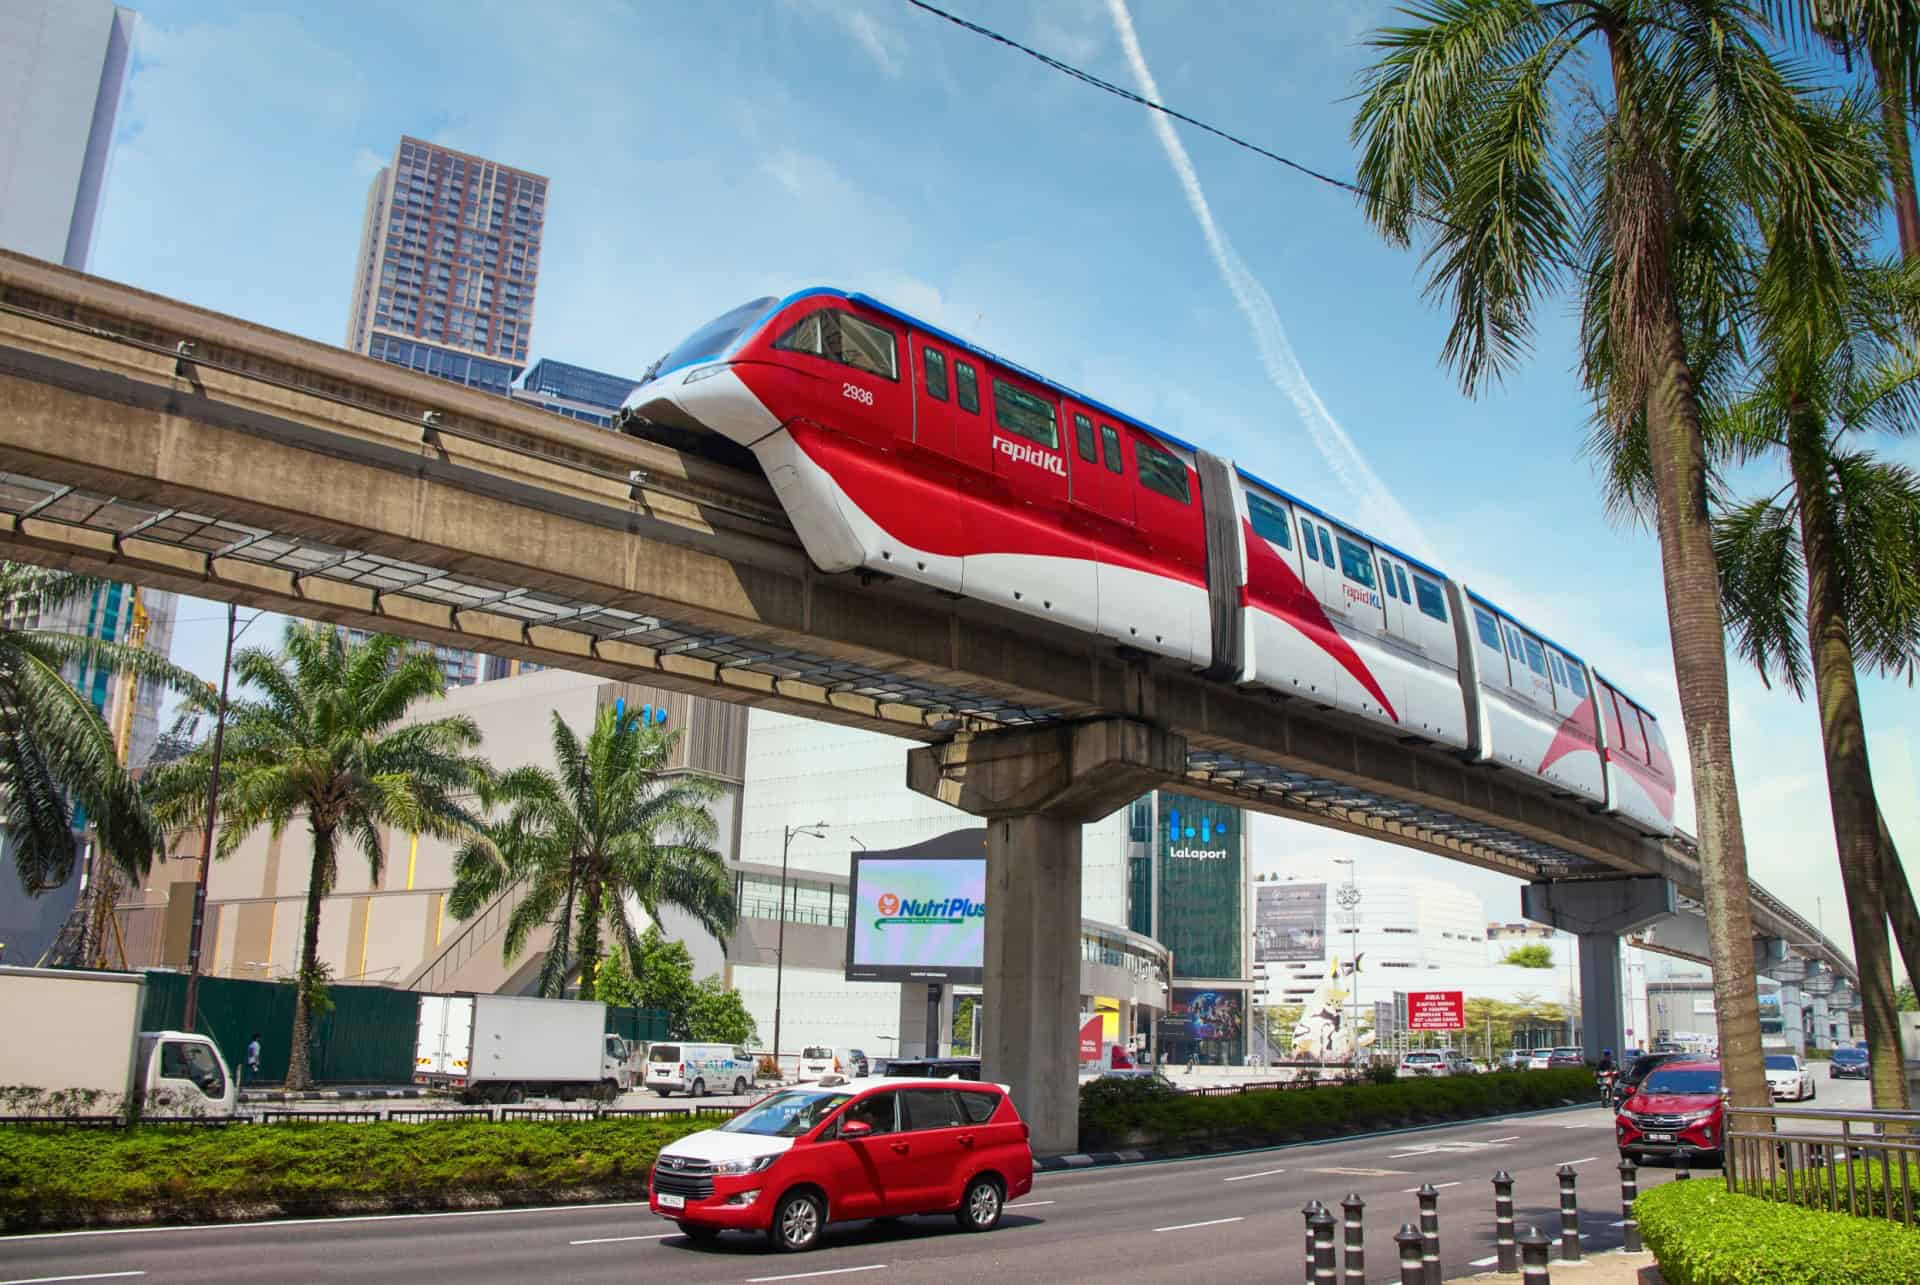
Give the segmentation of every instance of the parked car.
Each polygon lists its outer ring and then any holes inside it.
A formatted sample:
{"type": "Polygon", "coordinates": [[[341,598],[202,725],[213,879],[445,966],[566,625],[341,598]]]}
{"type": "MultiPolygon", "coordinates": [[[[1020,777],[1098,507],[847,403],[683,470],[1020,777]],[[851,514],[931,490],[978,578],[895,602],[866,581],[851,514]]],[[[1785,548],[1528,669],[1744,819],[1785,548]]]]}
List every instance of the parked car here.
{"type": "Polygon", "coordinates": [[[1831,1055],[1828,1066],[1828,1079],[1850,1078],[1869,1079],[1869,1055],[1866,1050],[1857,1048],[1836,1048],[1831,1055]]]}
{"type": "Polygon", "coordinates": [[[1576,1046],[1561,1046],[1550,1049],[1547,1065],[1554,1068],[1567,1067],[1577,1067],[1585,1065],[1585,1057],[1583,1048],[1576,1046]]]}
{"type": "Polygon", "coordinates": [[[1447,1065],[1447,1075],[1469,1075],[1476,1074],[1479,1068],[1459,1050],[1444,1050],[1443,1055],[1447,1065]]]}
{"type": "Polygon", "coordinates": [[[1403,1054],[1396,1069],[1396,1078],[1424,1078],[1443,1077],[1453,1073],[1444,1055],[1437,1051],[1416,1051],[1403,1054]]]}
{"type": "Polygon", "coordinates": [[[1720,1165],[1724,1143],[1724,1106],[1720,1063],[1708,1059],[1682,1059],[1656,1067],[1616,1114],[1616,1140],[1622,1158],[1641,1163],[1650,1158],[1686,1155],[1689,1160],[1720,1165]]]}
{"type": "Polygon", "coordinates": [[[660,1042],[649,1047],[644,1086],[665,1098],[677,1089],[697,1098],[716,1091],[742,1095],[754,1089],[759,1062],[746,1050],[723,1044],[684,1042],[660,1042]]]}
{"type": "Polygon", "coordinates": [[[816,1081],[825,1076],[836,1075],[851,1078],[865,1073],[866,1056],[854,1049],[823,1046],[808,1046],[802,1049],[798,1078],[801,1082],[816,1081]]]}
{"type": "Polygon", "coordinates": [[[778,1092],[716,1129],[695,1133],[662,1148],[650,1177],[649,1204],[653,1213],[673,1220],[695,1242],[710,1241],[729,1229],[765,1232],[775,1250],[800,1251],[813,1248],[827,1222],[951,1212],[965,1231],[988,1231],[999,1223],[1005,1203],[1031,1191],[1033,1166],[1028,1129],[1001,1085],[924,1080],[885,1080],[856,1085],[840,1076],[778,1092]]]}
{"type": "Polygon", "coordinates": [[[895,1058],[888,1062],[886,1072],[889,1077],[919,1077],[935,1079],[961,1079],[979,1082],[981,1078],[981,1060],[977,1057],[949,1057],[921,1058],[895,1058]]]}
{"type": "Polygon", "coordinates": [[[1512,1070],[1525,1069],[1530,1065],[1531,1051],[1523,1049],[1512,1049],[1501,1055],[1498,1064],[1499,1068],[1512,1070]]]}
{"type": "Polygon", "coordinates": [[[1815,1095],[1814,1081],[1810,1071],[1798,1056],[1791,1054],[1772,1053],[1765,1056],[1765,1069],[1769,1090],[1774,1099],[1800,1101],[1813,1099],[1815,1095]]]}

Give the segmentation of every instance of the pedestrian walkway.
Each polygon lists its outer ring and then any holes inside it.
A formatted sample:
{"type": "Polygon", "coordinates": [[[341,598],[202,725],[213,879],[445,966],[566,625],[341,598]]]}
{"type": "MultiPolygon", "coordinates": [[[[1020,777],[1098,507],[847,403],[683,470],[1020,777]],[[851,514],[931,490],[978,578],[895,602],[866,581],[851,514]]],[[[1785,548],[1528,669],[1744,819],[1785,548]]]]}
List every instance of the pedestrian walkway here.
{"type": "MultiPolygon", "coordinates": [[[[1585,1256],[1580,1263],[1566,1264],[1555,1259],[1550,1268],[1551,1280],[1573,1282],[1577,1285],[1665,1285],[1665,1279],[1660,1272],[1651,1253],[1616,1251],[1585,1256]]],[[[1477,1285],[1498,1285],[1522,1282],[1521,1274],[1488,1272],[1472,1276],[1453,1278],[1462,1282],[1473,1282],[1477,1285]]]]}

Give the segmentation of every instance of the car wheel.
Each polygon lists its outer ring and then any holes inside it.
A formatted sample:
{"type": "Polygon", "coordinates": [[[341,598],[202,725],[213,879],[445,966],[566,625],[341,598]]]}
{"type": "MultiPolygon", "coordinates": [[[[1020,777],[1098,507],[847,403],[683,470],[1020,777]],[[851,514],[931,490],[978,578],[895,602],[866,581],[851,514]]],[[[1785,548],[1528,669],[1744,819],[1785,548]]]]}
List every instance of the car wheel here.
{"type": "Polygon", "coordinates": [[[664,1088],[655,1088],[654,1091],[658,1097],[665,1099],[670,1096],[671,1090],[664,1088]]]}
{"type": "Polygon", "coordinates": [[[525,1100],[525,1090],[518,1084],[512,1084],[507,1087],[502,1096],[502,1101],[509,1105],[519,1105],[525,1100]]]}
{"type": "Polygon", "coordinates": [[[680,1232],[691,1240],[697,1243],[707,1244],[715,1242],[719,1237],[721,1229],[715,1227],[681,1221],[676,1224],[680,1232]]]}
{"type": "Polygon", "coordinates": [[[783,1197],[776,1208],[769,1233],[774,1248],[783,1252],[801,1252],[811,1248],[817,1243],[825,1218],[825,1208],[819,1197],[808,1191],[792,1192],[783,1197]]]}
{"type": "Polygon", "coordinates": [[[1806,1099],[1810,1101],[1817,1099],[1817,1089],[1810,1081],[1807,1086],[1806,1099]]]}
{"type": "Polygon", "coordinates": [[[982,1175],[974,1179],[967,1187],[956,1215],[961,1229],[971,1232],[982,1232],[992,1230],[1000,1220],[1004,1205],[1003,1189],[998,1179],[987,1175],[982,1175]]]}
{"type": "Polygon", "coordinates": [[[690,1096],[697,1098],[701,1098],[706,1096],[706,1087],[703,1079],[696,1078],[690,1088],[690,1096]]]}
{"type": "Polygon", "coordinates": [[[735,1096],[743,1096],[748,1092],[745,1079],[737,1076],[734,1082],[732,1091],[735,1096]]]}

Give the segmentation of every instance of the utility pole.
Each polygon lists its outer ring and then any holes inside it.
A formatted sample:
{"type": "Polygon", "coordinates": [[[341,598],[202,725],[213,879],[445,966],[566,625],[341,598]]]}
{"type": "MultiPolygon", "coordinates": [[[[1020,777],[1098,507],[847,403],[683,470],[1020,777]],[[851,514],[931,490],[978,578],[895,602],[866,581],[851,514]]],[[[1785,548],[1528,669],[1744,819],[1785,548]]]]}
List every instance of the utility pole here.
{"type": "Polygon", "coordinates": [[[236,633],[237,606],[230,601],[227,616],[227,631],[211,759],[208,801],[203,832],[201,859],[196,882],[190,931],[189,972],[185,1004],[184,1027],[189,1032],[194,1031],[197,1014],[197,994],[201,971],[202,940],[216,817],[219,798],[224,737],[232,656],[236,633]]]}
{"type": "Polygon", "coordinates": [[[783,838],[780,891],[780,909],[777,933],[776,962],[776,995],[774,1045],[775,1074],[780,1075],[782,1005],[784,961],[784,931],[788,913],[788,856],[792,839],[801,833],[813,837],[823,837],[827,822],[821,821],[809,826],[783,826],[783,838]]]}

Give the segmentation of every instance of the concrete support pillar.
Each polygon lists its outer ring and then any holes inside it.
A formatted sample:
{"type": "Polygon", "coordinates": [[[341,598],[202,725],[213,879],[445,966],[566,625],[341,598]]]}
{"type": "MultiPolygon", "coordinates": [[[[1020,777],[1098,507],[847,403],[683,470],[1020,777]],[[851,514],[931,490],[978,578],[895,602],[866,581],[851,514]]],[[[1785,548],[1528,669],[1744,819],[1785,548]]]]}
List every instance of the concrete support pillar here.
{"type": "Polygon", "coordinates": [[[1809,1047],[1828,1049],[1833,1047],[1833,1040],[1830,1030],[1831,1017],[1825,996],[1809,996],[1809,1047]]]}
{"type": "Polygon", "coordinates": [[[1135,720],[1099,719],[1081,723],[974,734],[909,752],[908,786],[969,813],[988,818],[984,1003],[990,1014],[983,1047],[983,1076],[1009,1086],[1038,1154],[1061,1154],[1077,1150],[1078,1072],[1077,1037],[1080,1002],[1081,828],[1185,772],[1185,740],[1135,720]]]}
{"type": "Polygon", "coordinates": [[[1673,884],[1654,875],[1594,880],[1531,883],[1522,890],[1522,914],[1529,919],[1578,936],[1581,991],[1582,1046],[1589,1061],[1597,1061],[1602,1049],[1612,1048],[1618,1056],[1624,1045],[1625,1016],[1620,938],[1674,914],[1676,904],[1673,884]]]}

